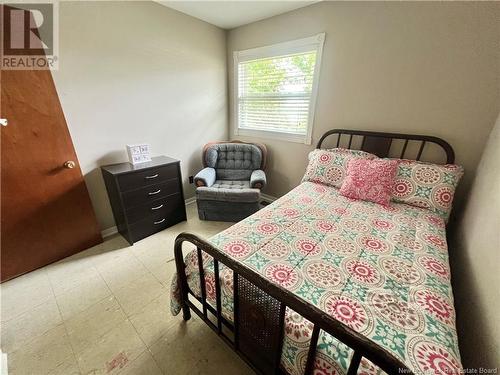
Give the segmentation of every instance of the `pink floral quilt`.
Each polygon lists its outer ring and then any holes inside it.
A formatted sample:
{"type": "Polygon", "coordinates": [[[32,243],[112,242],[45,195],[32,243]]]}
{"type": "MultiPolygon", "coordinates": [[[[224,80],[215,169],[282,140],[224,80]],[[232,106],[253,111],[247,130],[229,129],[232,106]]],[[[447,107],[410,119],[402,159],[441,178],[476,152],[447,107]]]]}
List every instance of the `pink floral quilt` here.
{"type": "MultiPolygon", "coordinates": [[[[353,200],[339,195],[338,189],[311,182],[304,182],[289,193],[255,214],[211,238],[210,242],[242,263],[321,309],[391,352],[416,373],[441,374],[458,374],[461,369],[449,268],[444,220],[430,211],[400,203],[392,203],[386,207],[369,202],[353,200]]],[[[303,373],[313,325],[293,311],[287,309],[282,359],[282,366],[292,375],[303,373]]],[[[345,374],[353,352],[330,335],[322,332],[319,337],[314,374],[345,374]]],[[[223,313],[228,319],[232,320],[232,272],[226,268],[220,267],[223,313]]],[[[199,278],[196,251],[186,255],[188,283],[193,293],[200,294],[199,278]]],[[[215,284],[212,259],[206,256],[205,267],[207,300],[215,306],[215,284]]],[[[177,281],[175,276],[172,281],[171,311],[175,316],[180,310],[177,281]]],[[[359,374],[377,374],[382,372],[368,361],[363,359],[359,374]]]]}

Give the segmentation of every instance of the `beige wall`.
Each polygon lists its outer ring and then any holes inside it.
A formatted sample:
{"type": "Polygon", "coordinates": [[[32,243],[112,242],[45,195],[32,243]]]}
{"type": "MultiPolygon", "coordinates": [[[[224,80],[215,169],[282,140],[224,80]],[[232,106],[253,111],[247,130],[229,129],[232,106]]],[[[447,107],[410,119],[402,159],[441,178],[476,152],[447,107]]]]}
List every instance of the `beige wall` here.
{"type": "Polygon", "coordinates": [[[464,365],[472,367],[495,367],[500,365],[500,322],[499,318],[500,304],[500,161],[500,115],[491,134],[477,171],[465,210],[460,222],[454,244],[454,253],[452,259],[455,302],[457,312],[460,343],[464,365]]]}
{"type": "Polygon", "coordinates": [[[115,225],[99,169],[100,165],[126,161],[125,144],[145,142],[152,144],[153,155],[165,154],[181,160],[186,198],[194,195],[192,188],[187,182],[189,176],[201,169],[200,149],[207,141],[227,138],[226,49],[225,32],[214,26],[152,2],[60,2],[60,69],[53,74],[68,125],[100,225],[104,229],[115,225]]]}
{"type": "MultiPolygon", "coordinates": [[[[484,145],[499,110],[499,73],[500,3],[466,3],[434,2],[422,3],[400,2],[324,2],[231,30],[228,35],[228,50],[230,118],[232,124],[233,64],[231,52],[314,35],[320,32],[326,32],[313,133],[313,146],[268,139],[258,139],[269,146],[269,185],[266,192],[278,197],[298,184],[304,172],[307,160],[306,155],[326,130],[337,127],[438,135],[449,141],[455,149],[458,163],[463,164],[467,172],[459,199],[470,182],[484,145]]],[[[238,137],[247,140],[258,140],[250,137],[238,137]]]]}

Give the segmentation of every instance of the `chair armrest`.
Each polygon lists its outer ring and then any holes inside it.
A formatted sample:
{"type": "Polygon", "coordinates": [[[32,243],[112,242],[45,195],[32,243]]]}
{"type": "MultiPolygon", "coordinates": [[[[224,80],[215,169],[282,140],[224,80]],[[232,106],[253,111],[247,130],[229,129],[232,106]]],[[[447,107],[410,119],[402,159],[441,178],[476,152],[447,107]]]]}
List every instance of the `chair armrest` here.
{"type": "Polygon", "coordinates": [[[256,188],[261,189],[265,187],[266,183],[266,176],[264,171],[262,170],[254,170],[251,175],[250,180],[250,187],[252,188],[256,188]]]}
{"type": "Polygon", "coordinates": [[[196,187],[200,187],[204,186],[209,187],[214,184],[214,183],[216,179],[216,172],[214,168],[207,167],[202,170],[196,174],[194,178],[194,182],[196,187]]]}

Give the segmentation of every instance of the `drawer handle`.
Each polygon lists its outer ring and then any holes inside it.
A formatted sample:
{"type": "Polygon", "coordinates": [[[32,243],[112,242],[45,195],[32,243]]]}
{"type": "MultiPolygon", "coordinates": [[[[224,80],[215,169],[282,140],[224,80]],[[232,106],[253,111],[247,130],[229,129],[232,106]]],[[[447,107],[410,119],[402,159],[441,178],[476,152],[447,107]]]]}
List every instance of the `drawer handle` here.
{"type": "Polygon", "coordinates": [[[155,195],[161,192],[161,189],[156,190],[158,191],[153,192],[149,192],[148,195],[155,195]]]}
{"type": "Polygon", "coordinates": [[[156,221],[154,223],[155,225],[163,223],[166,219],[164,217],[162,220],[156,221]]]}
{"type": "Polygon", "coordinates": [[[159,175],[158,173],[150,176],[145,176],[145,179],[153,179],[158,177],[159,175]]]}
{"type": "Polygon", "coordinates": [[[163,207],[163,204],[160,205],[156,207],[152,207],[151,210],[157,210],[163,207]]]}

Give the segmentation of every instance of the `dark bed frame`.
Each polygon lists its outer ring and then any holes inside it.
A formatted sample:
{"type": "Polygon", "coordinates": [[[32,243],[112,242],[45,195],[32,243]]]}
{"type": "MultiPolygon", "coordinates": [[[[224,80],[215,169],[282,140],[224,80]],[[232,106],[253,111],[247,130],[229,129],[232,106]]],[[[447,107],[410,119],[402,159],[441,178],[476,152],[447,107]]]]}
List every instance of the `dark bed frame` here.
{"type": "MultiPolygon", "coordinates": [[[[351,348],[353,353],[347,374],[352,375],[356,374],[362,358],[366,358],[388,374],[412,374],[411,370],[391,353],[291,292],[275,284],[232,258],[206,241],[192,233],[181,233],[176,238],[174,251],[184,320],[189,320],[193,311],[229,345],[253,369],[260,374],[287,374],[280,366],[284,333],[285,311],[287,306],[314,324],[305,367],[305,375],[312,374],[317,344],[320,330],[325,331],[351,348]],[[201,297],[196,296],[188,286],[182,248],[184,241],[196,245],[200,277],[201,297]],[[234,318],[232,322],[222,316],[219,268],[220,262],[233,271],[233,284],[234,318]],[[214,260],[216,299],[216,308],[206,301],[206,296],[202,252],[209,254],[214,260]]],[[[446,154],[446,163],[454,163],[454,152],[451,146],[443,139],[431,136],[338,129],[327,131],[320,139],[316,148],[321,148],[325,139],[330,136],[338,136],[334,147],[352,148],[354,142],[361,145],[357,148],[384,158],[395,153],[400,158],[408,158],[409,148],[413,149],[417,146],[416,155],[412,160],[420,160],[426,144],[431,143],[439,145],[446,154]],[[401,143],[401,152],[396,152],[390,148],[395,145],[394,139],[401,143]]]]}

